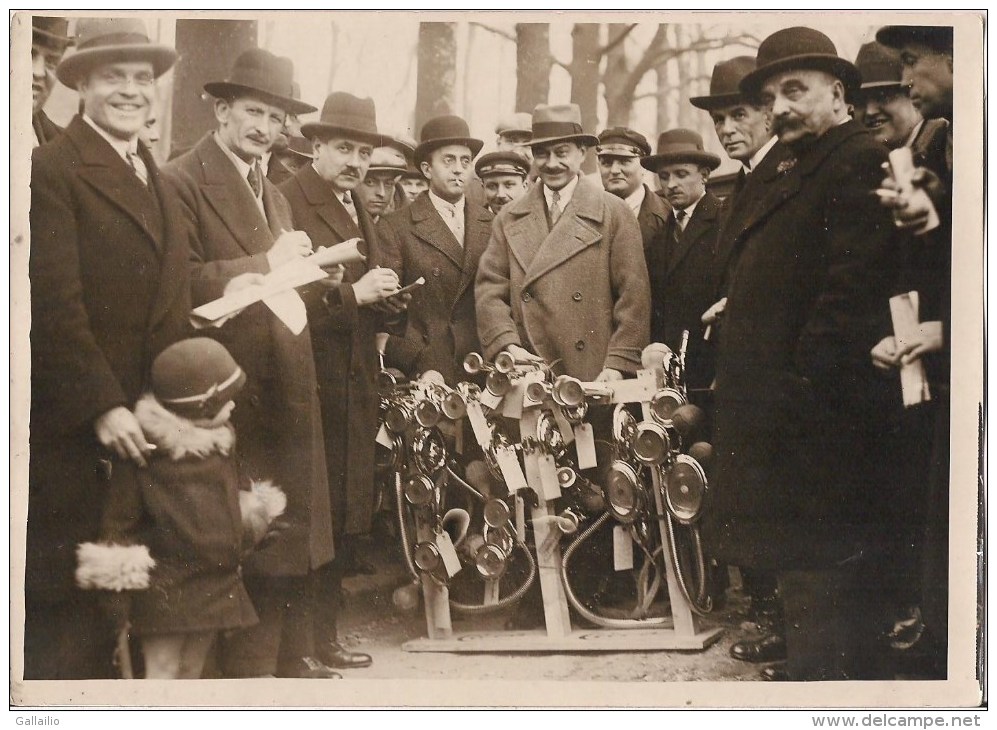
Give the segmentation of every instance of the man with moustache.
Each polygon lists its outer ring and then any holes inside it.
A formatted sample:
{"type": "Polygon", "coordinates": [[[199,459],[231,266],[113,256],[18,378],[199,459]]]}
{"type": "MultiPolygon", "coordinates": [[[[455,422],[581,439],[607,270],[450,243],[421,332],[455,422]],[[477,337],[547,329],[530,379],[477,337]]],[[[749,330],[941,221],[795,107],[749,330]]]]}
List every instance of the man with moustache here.
{"type": "Polygon", "coordinates": [[[484,188],[486,206],[496,215],[507,205],[522,196],[527,191],[526,180],[529,173],[530,163],[519,153],[511,151],[495,151],[482,156],[475,164],[475,170],[484,188]]]}
{"type": "Polygon", "coordinates": [[[431,369],[440,372],[452,387],[463,378],[463,359],[468,353],[480,350],[474,308],[474,282],[479,259],[488,242],[493,214],[464,196],[475,157],[483,145],[482,140],[471,138],[466,122],[460,117],[449,115],[430,119],[422,128],[414,159],[429,183],[429,189],[406,208],[387,215],[378,223],[377,232],[384,256],[384,266],[396,271],[403,287],[421,278],[426,282],[413,295],[407,310],[407,326],[403,336],[389,335],[385,349],[385,363],[413,376],[431,369]]]}
{"type": "MultiPolygon", "coordinates": [[[[245,583],[261,621],[258,626],[223,637],[219,647],[219,665],[225,677],[275,676],[337,679],[340,675],[313,657],[310,622],[295,614],[308,590],[310,576],[333,559],[333,540],[323,434],[310,330],[306,327],[297,335],[261,302],[252,305],[221,327],[204,331],[224,344],[247,374],[247,383],[236,400],[233,422],[239,435],[240,456],[251,479],[270,479],[287,494],[286,527],[264,547],[253,552],[244,564],[245,583]]],[[[309,235],[294,229],[289,203],[263,174],[260,161],[284,126],[286,113],[309,113],[316,108],[293,98],[292,65],[267,51],[254,48],[243,52],[235,61],[228,79],[206,83],[203,89],[215,97],[214,110],[218,126],[189,151],[166,166],[185,205],[187,218],[195,231],[192,295],[195,306],[216,299],[233,278],[246,274],[265,274],[289,262],[313,253],[309,235]]],[[[341,268],[318,284],[334,291],[342,279],[341,268]]]]}
{"type": "MultiPolygon", "coordinates": [[[[359,668],[371,665],[370,655],[346,650],[339,641],[337,624],[342,598],[342,579],[350,572],[371,572],[359,553],[358,539],[370,532],[375,500],[374,473],[379,401],[375,379],[379,369],[377,333],[385,329],[385,314],[400,311],[407,299],[386,301],[398,287],[398,277],[393,270],[381,266],[383,259],[370,209],[356,200],[375,163],[385,138],[377,131],[374,101],[335,91],[324,102],[320,120],[304,124],[301,131],[312,140],[314,160],[282,186],[297,226],[307,234],[315,247],[334,245],[355,238],[363,238],[366,261],[347,263],[341,284],[336,288],[310,287],[303,293],[307,308],[321,405],[336,554],[333,561],[314,573],[308,608],[314,619],[316,657],[331,668],[359,668]]],[[[385,199],[394,184],[391,180],[381,187],[385,199]]]]}
{"type": "Polygon", "coordinates": [[[185,227],[180,203],[139,136],[153,105],[155,80],[172,67],[178,57],[174,48],[150,43],[144,23],[134,18],[78,19],[79,51],[58,64],[54,72],[62,83],[79,92],[83,109],[54,141],[37,148],[32,155],[29,276],[31,283],[31,429],[25,583],[24,679],[112,679],[115,628],[99,608],[96,592],[79,590],[74,583],[77,545],[97,540],[109,491],[134,489],[151,450],[131,409],[145,389],[154,356],[185,334],[190,307],[188,270],[190,231],[185,227]]]}
{"type": "Polygon", "coordinates": [[[653,240],[664,227],[670,210],[661,197],[653,194],[643,180],[643,168],[640,163],[641,158],[651,154],[650,145],[642,134],[625,127],[613,127],[601,132],[596,150],[603,186],[606,191],[624,200],[635,214],[639,223],[646,258],[653,240]]]}
{"type": "Polygon", "coordinates": [[[73,39],[67,36],[68,20],[60,17],[32,16],[32,124],[34,136],[33,146],[38,146],[51,141],[62,132],[61,128],[49,119],[43,109],[50,95],[56,80],[56,70],[68,47],[74,43],[73,39]]]}
{"type": "Polygon", "coordinates": [[[716,368],[716,471],[710,508],[704,515],[703,538],[720,561],[778,573],[779,595],[786,623],[787,665],[763,669],[765,678],[803,680],[875,678],[877,599],[869,558],[882,538],[883,509],[866,484],[880,457],[877,448],[884,391],[867,356],[877,337],[877,319],[892,280],[896,251],[893,221],[874,199],[886,151],[849,117],[847,98],[861,84],[857,68],[838,56],[832,40],[811,28],[780,29],[759,46],[756,69],[741,80],[739,90],[771,107],[774,131],[795,157],[782,165],[765,195],[732,235],[742,252],[730,281],[716,368]]]}

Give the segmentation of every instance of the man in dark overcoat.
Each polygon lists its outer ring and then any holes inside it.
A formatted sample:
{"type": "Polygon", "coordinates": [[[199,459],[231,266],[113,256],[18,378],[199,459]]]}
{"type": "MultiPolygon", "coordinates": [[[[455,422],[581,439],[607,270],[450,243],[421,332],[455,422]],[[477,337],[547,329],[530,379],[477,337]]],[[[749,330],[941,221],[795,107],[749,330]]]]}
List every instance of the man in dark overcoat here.
{"type": "Polygon", "coordinates": [[[386,343],[385,362],[412,376],[431,369],[440,372],[451,386],[464,379],[462,364],[466,354],[480,350],[474,303],[474,283],[480,257],[488,243],[493,215],[489,210],[465,196],[465,190],[473,169],[473,160],[483,145],[481,140],[471,138],[466,122],[456,115],[430,119],[423,127],[413,159],[431,185],[410,206],[385,216],[378,224],[377,231],[384,258],[383,265],[397,273],[403,287],[422,277],[426,281],[413,295],[407,311],[407,326],[404,336],[390,336],[386,343]]]}
{"type": "Polygon", "coordinates": [[[374,101],[335,91],[326,98],[320,120],[303,125],[302,132],[313,140],[314,163],[304,166],[282,186],[298,229],[307,233],[314,247],[327,246],[362,237],[367,260],[346,265],[342,283],[333,289],[311,287],[303,293],[308,313],[323,421],[337,557],[321,572],[314,611],[316,618],[316,654],[325,664],[340,668],[362,667],[371,664],[369,655],[347,651],[338,643],[336,622],[344,573],[360,557],[355,555],[357,538],[370,532],[375,501],[374,468],[379,405],[376,381],[379,364],[376,334],[384,329],[383,309],[376,307],[398,288],[398,275],[381,265],[382,257],[371,217],[353,195],[366,176],[375,149],[384,142],[376,127],[374,101]]]}
{"type": "Polygon", "coordinates": [[[79,91],[84,109],[57,139],[33,152],[31,179],[31,358],[32,370],[31,429],[25,587],[25,679],[87,679],[112,677],[113,628],[103,619],[93,595],[74,588],[77,545],[97,539],[102,510],[112,480],[134,480],[150,449],[131,410],[146,384],[153,356],[184,334],[189,308],[188,270],[189,235],[176,197],[138,135],[152,108],[155,79],[169,69],[178,57],[174,49],[150,43],[144,25],[138,19],[82,19],[77,22],[81,49],[58,65],[58,79],[79,91]]]}
{"type": "MultiPolygon", "coordinates": [[[[331,677],[337,674],[312,658],[306,622],[286,615],[303,591],[308,574],[331,561],[334,551],[322,427],[310,333],[307,327],[297,335],[260,301],[217,329],[204,330],[224,344],[247,374],[247,383],[237,399],[233,420],[239,439],[240,455],[254,479],[271,479],[287,493],[286,529],[245,562],[246,584],[260,617],[260,625],[227,637],[221,644],[220,667],[225,676],[282,676],[331,677]]],[[[262,49],[250,49],[237,58],[228,80],[207,83],[204,90],[214,96],[218,128],[165,168],[184,201],[185,213],[196,233],[193,261],[192,299],[196,306],[220,297],[231,279],[244,274],[265,274],[289,261],[312,253],[312,246],[306,234],[294,230],[290,208],[284,196],[263,175],[259,161],[278,135],[287,112],[302,113],[316,109],[292,98],[291,65],[262,49]]]]}
{"type": "Polygon", "coordinates": [[[44,108],[56,81],[56,70],[68,47],[74,43],[73,39],[67,36],[68,22],[67,18],[44,16],[32,16],[32,124],[34,136],[33,146],[38,146],[54,140],[63,130],[45,114],[44,108]]]}
{"type": "Polygon", "coordinates": [[[736,232],[731,232],[742,251],[731,279],[717,362],[716,423],[717,474],[702,536],[719,560],[777,572],[787,631],[786,669],[768,668],[768,678],[836,679],[873,677],[875,590],[866,582],[867,558],[882,517],[868,491],[867,477],[875,465],[882,390],[867,355],[875,341],[881,305],[891,281],[896,252],[893,222],[871,193],[879,186],[886,151],[849,115],[846,98],[861,82],[855,66],[838,56],[833,43],[825,35],[805,27],[776,31],[760,45],[756,70],[743,77],[739,89],[771,106],[775,133],[794,152],[794,159],[779,166],[778,176],[736,232]]]}

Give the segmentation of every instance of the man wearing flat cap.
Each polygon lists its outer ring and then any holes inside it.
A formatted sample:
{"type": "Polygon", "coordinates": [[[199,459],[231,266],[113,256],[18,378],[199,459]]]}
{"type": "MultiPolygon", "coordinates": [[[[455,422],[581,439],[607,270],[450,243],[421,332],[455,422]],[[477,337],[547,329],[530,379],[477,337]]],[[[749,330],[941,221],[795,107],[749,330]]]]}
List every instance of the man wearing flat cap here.
{"type": "Polygon", "coordinates": [[[34,136],[33,146],[38,146],[51,141],[62,132],[61,128],[49,119],[43,109],[56,82],[56,70],[67,48],[73,44],[73,39],[68,36],[68,19],[60,17],[32,16],[32,124],[34,136]]]}
{"type": "Polygon", "coordinates": [[[473,161],[483,146],[483,140],[472,138],[465,120],[457,116],[448,115],[429,119],[422,128],[413,159],[429,183],[429,190],[421,194],[408,207],[385,216],[378,224],[377,231],[384,253],[384,264],[398,273],[402,286],[411,284],[421,277],[426,283],[413,293],[407,309],[407,326],[403,336],[389,335],[385,350],[385,362],[412,376],[431,369],[440,372],[452,387],[463,378],[463,359],[469,353],[479,350],[474,304],[474,279],[481,255],[487,245],[493,214],[482,205],[474,203],[465,194],[473,169],[473,161]]]}
{"type": "Polygon", "coordinates": [[[361,205],[376,224],[381,216],[392,211],[397,184],[401,177],[407,170],[405,155],[394,147],[382,146],[374,149],[371,155],[369,168],[363,182],[357,189],[357,196],[361,205]]]}
{"type": "Polygon", "coordinates": [[[155,82],[178,59],[175,49],[151,43],[144,24],[136,18],[81,18],[77,21],[78,51],[60,62],[54,71],[60,82],[79,92],[82,109],[58,138],[35,149],[32,156],[29,273],[31,284],[31,429],[25,587],[25,679],[92,679],[112,677],[113,627],[104,619],[94,595],[73,585],[77,545],[97,539],[107,496],[111,489],[132,487],[151,450],[131,409],[147,385],[152,358],[183,335],[190,307],[188,269],[190,233],[184,224],[181,204],[139,136],[152,108],[155,82]]]}
{"type": "Polygon", "coordinates": [[[388,200],[399,165],[397,157],[386,156],[385,141],[377,128],[374,100],[334,91],[325,100],[319,120],[302,125],[302,132],[312,140],[314,161],[282,186],[297,225],[308,234],[314,246],[330,246],[358,237],[364,241],[366,260],[346,264],[342,283],[332,290],[309,288],[304,295],[309,317],[322,412],[336,551],[336,558],[315,575],[311,611],[315,619],[316,657],[333,668],[361,668],[372,663],[369,655],[347,651],[338,641],[337,618],[342,599],[342,581],[347,572],[363,566],[358,540],[370,532],[375,501],[374,469],[379,400],[375,380],[379,367],[377,333],[385,329],[387,313],[401,311],[402,301],[389,305],[388,298],[400,286],[397,274],[385,266],[370,209],[363,205],[365,181],[388,170],[387,179],[377,177],[381,201],[388,200]]]}
{"type": "MultiPolygon", "coordinates": [[[[306,325],[297,335],[271,312],[264,302],[257,302],[220,327],[204,331],[224,344],[246,373],[248,382],[237,398],[233,421],[240,438],[240,455],[253,479],[270,479],[284,490],[289,500],[283,518],[289,525],[263,548],[253,552],[244,565],[245,583],[260,617],[259,625],[222,638],[219,647],[219,666],[224,676],[336,677],[336,673],[313,658],[304,622],[290,617],[289,608],[297,605],[310,575],[330,561],[334,553],[322,425],[310,331],[306,325]]],[[[254,47],[239,55],[227,79],[206,83],[203,89],[213,97],[217,128],[206,135],[194,148],[165,166],[184,202],[187,219],[196,232],[193,260],[192,298],[195,306],[217,299],[237,276],[266,274],[291,261],[312,254],[312,243],[306,233],[294,229],[289,203],[262,171],[261,161],[283,129],[286,114],[313,112],[316,108],[293,98],[293,67],[290,61],[254,47]]],[[[319,284],[334,290],[342,276],[341,269],[319,284]]]]}
{"type": "Polygon", "coordinates": [[[625,127],[612,127],[600,133],[596,152],[603,186],[606,191],[624,200],[637,217],[646,255],[651,243],[664,226],[670,209],[661,197],[652,193],[643,180],[644,169],[639,162],[641,158],[651,153],[650,145],[642,134],[625,127]]]}
{"type": "Polygon", "coordinates": [[[405,160],[405,171],[399,176],[393,202],[392,210],[399,210],[414,201],[418,195],[428,189],[428,182],[414,163],[414,154],[417,143],[408,136],[403,134],[397,134],[386,137],[386,145],[402,153],[405,160]]]}
{"type": "Polygon", "coordinates": [[[650,296],[640,231],[634,214],[621,199],[602,190],[598,184],[578,176],[587,150],[599,140],[583,131],[577,104],[556,106],[538,105],[533,114],[531,146],[540,181],[527,194],[501,211],[492,229],[491,239],[479,267],[476,285],[478,328],[486,360],[507,349],[516,359],[544,358],[562,372],[582,380],[618,380],[640,368],[640,353],[648,343],[650,296]]]}
{"type": "Polygon", "coordinates": [[[475,170],[484,188],[486,207],[496,214],[513,201],[525,194],[527,187],[526,181],[530,168],[530,162],[519,153],[514,151],[495,151],[482,156],[476,161],[475,170]]]}
{"type": "Polygon", "coordinates": [[[893,223],[874,198],[887,152],[849,116],[847,99],[861,81],[855,66],[839,56],[832,41],[817,30],[799,27],[779,30],[759,46],[756,69],[742,78],[738,89],[771,107],[774,132],[795,156],[780,166],[764,197],[731,234],[741,253],[729,286],[716,366],[715,433],[718,462],[712,506],[704,521],[703,542],[719,561],[778,573],[779,595],[785,617],[787,656],[785,667],[767,667],[762,676],[798,680],[876,678],[878,596],[869,578],[885,510],[866,487],[877,466],[882,411],[887,395],[868,358],[895,268],[896,244],[893,223]]]}

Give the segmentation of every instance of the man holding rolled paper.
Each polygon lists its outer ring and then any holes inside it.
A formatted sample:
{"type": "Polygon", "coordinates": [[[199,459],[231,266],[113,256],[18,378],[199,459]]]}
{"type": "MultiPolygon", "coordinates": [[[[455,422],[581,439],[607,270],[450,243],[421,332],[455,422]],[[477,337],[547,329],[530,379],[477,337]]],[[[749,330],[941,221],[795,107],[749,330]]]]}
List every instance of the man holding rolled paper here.
{"type": "MultiPolygon", "coordinates": [[[[224,344],[247,373],[247,384],[236,400],[233,422],[240,437],[240,451],[253,478],[272,480],[287,493],[286,528],[264,548],[255,552],[245,564],[245,582],[260,618],[260,625],[224,638],[219,647],[219,668],[228,677],[275,675],[293,677],[332,678],[340,676],[313,657],[308,623],[289,614],[306,590],[309,574],[332,560],[334,550],[322,427],[310,331],[303,322],[297,334],[263,302],[256,302],[220,327],[204,331],[224,344]]],[[[291,62],[261,49],[250,49],[238,57],[227,80],[206,83],[205,90],[215,98],[216,130],[206,135],[192,150],[170,163],[167,169],[179,191],[195,234],[192,293],[195,306],[219,298],[231,280],[243,274],[263,275],[313,253],[308,234],[293,229],[290,207],[282,194],[263,176],[260,160],[278,137],[288,113],[312,112],[316,108],[294,99],[291,62]]],[[[338,267],[322,284],[334,291],[343,273],[338,267]]]]}

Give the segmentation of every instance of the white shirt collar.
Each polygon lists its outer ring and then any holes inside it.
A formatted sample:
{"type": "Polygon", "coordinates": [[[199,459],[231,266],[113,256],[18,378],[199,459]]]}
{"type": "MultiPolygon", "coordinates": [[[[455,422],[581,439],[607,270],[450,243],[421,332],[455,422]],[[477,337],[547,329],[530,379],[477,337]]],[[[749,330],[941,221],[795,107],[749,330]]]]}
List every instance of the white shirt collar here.
{"type": "Polygon", "coordinates": [[[750,174],[760,163],[778,140],[777,136],[773,135],[750,159],[747,165],[744,165],[745,171],[750,174]]]}
{"type": "Polygon", "coordinates": [[[703,194],[695,201],[687,207],[683,209],[686,214],[682,227],[683,231],[688,224],[691,219],[698,204],[701,200],[705,197],[706,191],[704,190],[703,194]]]}
{"type": "Polygon", "coordinates": [[[428,190],[429,197],[434,207],[445,220],[464,217],[464,196],[454,203],[451,203],[441,198],[430,190],[428,190]],[[456,215],[450,216],[450,210],[453,210],[456,215]]]}
{"type": "Polygon", "coordinates": [[[83,113],[82,118],[88,124],[103,138],[107,141],[123,160],[128,161],[128,154],[137,154],[138,146],[138,139],[137,135],[129,140],[123,140],[109,134],[87,115],[83,113]]]}
{"type": "Polygon", "coordinates": [[[634,213],[635,215],[639,215],[641,207],[645,199],[646,193],[645,187],[642,183],[634,192],[625,198],[625,201],[634,213]]]}
{"type": "MultiPolygon", "coordinates": [[[[572,197],[578,182],[579,178],[575,175],[568,184],[558,191],[559,195],[559,206],[562,212],[565,210],[572,197]]],[[[543,185],[543,193],[549,210],[553,203],[553,193],[555,192],[545,185],[543,185]]]]}

